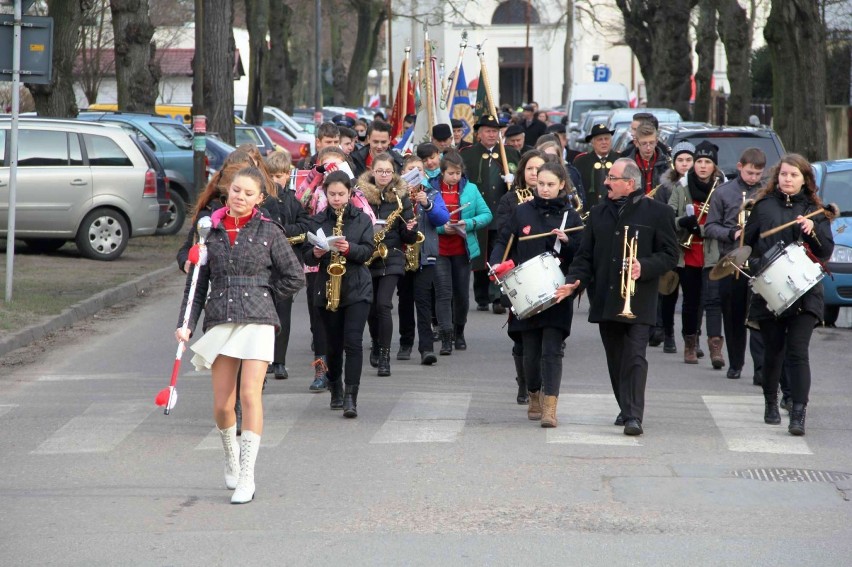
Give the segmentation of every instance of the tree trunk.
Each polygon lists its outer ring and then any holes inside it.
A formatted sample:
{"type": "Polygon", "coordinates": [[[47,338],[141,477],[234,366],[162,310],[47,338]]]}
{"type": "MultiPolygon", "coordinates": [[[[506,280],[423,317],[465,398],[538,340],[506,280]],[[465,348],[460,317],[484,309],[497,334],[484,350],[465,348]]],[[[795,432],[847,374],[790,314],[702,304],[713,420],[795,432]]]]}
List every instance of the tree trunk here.
{"type": "Polygon", "coordinates": [[[269,26],[270,0],[245,0],[246,20],[249,36],[249,87],[246,114],[246,121],[251,124],[262,124],[264,99],[263,78],[263,72],[268,46],[266,37],[269,26]]]}
{"type": "Polygon", "coordinates": [[[118,109],[124,111],[153,113],[158,97],[160,73],[159,65],[154,59],[155,45],[152,41],[154,29],[150,22],[148,0],[111,0],[110,4],[114,34],[115,67],[117,88],[118,109]]]}
{"type": "Polygon", "coordinates": [[[731,91],[727,101],[727,123],[731,125],[744,125],[748,123],[748,119],[751,112],[752,89],[751,78],[751,48],[749,23],[745,9],[742,8],[737,0],[717,0],[719,13],[718,28],[719,36],[725,47],[727,62],[727,74],[730,85],[731,91]]]}
{"type": "Polygon", "coordinates": [[[294,91],[293,86],[298,82],[298,72],[294,65],[289,39],[291,35],[291,28],[293,21],[294,11],[281,0],[272,0],[270,4],[269,21],[270,45],[267,64],[266,85],[266,103],[292,113],[294,106],[294,91]]]}
{"type": "Polygon", "coordinates": [[[234,74],[236,50],[233,34],[233,6],[231,0],[204,0],[204,13],[208,15],[204,20],[204,44],[203,48],[204,66],[204,105],[207,116],[207,131],[218,133],[225,142],[234,144],[234,74]]]}
{"type": "Polygon", "coordinates": [[[346,89],[346,103],[351,106],[361,106],[367,82],[367,74],[375,59],[378,46],[378,38],[380,34],[382,25],[387,16],[384,0],[349,0],[352,5],[357,11],[357,23],[355,44],[354,49],[348,70],[346,89]]]}
{"type": "Polygon", "coordinates": [[[825,34],[816,0],[772,0],[771,11],[764,29],[764,37],[770,50],[773,73],[773,107],[774,127],[788,150],[802,154],[811,161],[825,160],[827,156],[825,113],[825,34]]]}
{"type": "Polygon", "coordinates": [[[331,61],[332,85],[332,100],[335,105],[345,105],[347,98],[347,70],[342,56],[343,44],[341,33],[341,26],[338,18],[330,18],[331,61]]]}
{"type": "Polygon", "coordinates": [[[716,9],[715,0],[700,0],[698,8],[699,15],[696,33],[696,53],[698,57],[698,63],[695,75],[696,92],[693,117],[695,121],[708,122],[710,118],[711,85],[715,64],[716,22],[716,9]]]}
{"type": "Polygon", "coordinates": [[[627,0],[615,0],[623,16],[625,31],[625,40],[637,58],[647,89],[649,107],[666,107],[675,109],[684,116],[688,115],[692,66],[690,57],[691,49],[689,34],[690,13],[699,0],[647,0],[641,4],[627,0]]]}
{"type": "Polygon", "coordinates": [[[563,73],[564,80],[562,92],[562,103],[565,107],[567,112],[570,99],[571,88],[573,83],[572,65],[573,57],[573,47],[574,35],[573,31],[574,11],[574,0],[566,0],[566,36],[564,46],[563,73]]]}
{"type": "Polygon", "coordinates": [[[33,97],[38,116],[68,118],[77,117],[78,111],[75,94],[73,88],[73,67],[81,23],[81,0],[51,0],[48,4],[48,13],[54,20],[52,64],[53,63],[51,84],[26,84],[33,97]]]}

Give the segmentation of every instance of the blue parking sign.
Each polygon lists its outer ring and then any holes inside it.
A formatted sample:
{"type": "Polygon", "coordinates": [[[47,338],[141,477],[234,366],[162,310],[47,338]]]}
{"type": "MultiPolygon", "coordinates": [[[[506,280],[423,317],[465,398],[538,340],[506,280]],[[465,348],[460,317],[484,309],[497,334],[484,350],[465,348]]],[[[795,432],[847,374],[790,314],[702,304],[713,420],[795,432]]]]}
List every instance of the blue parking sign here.
{"type": "Polygon", "coordinates": [[[610,75],[610,68],[605,65],[597,65],[594,70],[594,82],[608,82],[610,75]]]}

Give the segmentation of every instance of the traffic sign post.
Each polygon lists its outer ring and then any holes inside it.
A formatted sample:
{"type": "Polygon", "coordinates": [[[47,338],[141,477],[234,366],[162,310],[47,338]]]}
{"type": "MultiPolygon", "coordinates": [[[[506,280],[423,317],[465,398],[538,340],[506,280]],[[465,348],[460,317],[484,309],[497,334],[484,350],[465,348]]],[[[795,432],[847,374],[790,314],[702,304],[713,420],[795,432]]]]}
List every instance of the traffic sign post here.
{"type": "Polygon", "coordinates": [[[609,82],[611,72],[609,66],[605,65],[596,65],[594,69],[594,82],[609,82]]]}

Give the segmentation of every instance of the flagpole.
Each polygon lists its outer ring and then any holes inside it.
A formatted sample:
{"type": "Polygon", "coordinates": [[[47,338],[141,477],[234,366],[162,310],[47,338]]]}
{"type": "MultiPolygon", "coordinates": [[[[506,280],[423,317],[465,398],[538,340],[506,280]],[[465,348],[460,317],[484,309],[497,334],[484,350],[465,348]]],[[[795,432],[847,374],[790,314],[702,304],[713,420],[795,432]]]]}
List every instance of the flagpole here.
{"type": "Polygon", "coordinates": [[[402,78],[404,78],[406,82],[403,95],[401,99],[403,116],[406,115],[408,107],[408,93],[409,89],[408,84],[409,79],[408,74],[408,67],[411,48],[410,44],[408,44],[405,49],[405,56],[401,73],[401,77],[400,84],[402,84],[402,78]]]}
{"type": "MultiPolygon", "coordinates": [[[[485,91],[490,114],[497,118],[497,107],[494,101],[491,91],[484,56],[484,52],[482,48],[482,43],[477,46],[477,55],[479,56],[481,67],[481,73],[480,80],[484,82],[485,91]]],[[[499,149],[504,175],[509,175],[509,168],[504,145],[502,135],[498,135],[498,141],[499,149]]]]}
{"type": "Polygon", "coordinates": [[[432,55],[431,44],[428,38],[428,32],[424,32],[424,47],[426,70],[426,93],[427,105],[428,127],[428,131],[430,135],[435,121],[434,95],[432,55]]]}
{"type": "Polygon", "coordinates": [[[445,99],[445,107],[450,107],[452,99],[454,98],[458,82],[461,67],[463,62],[463,58],[467,45],[467,32],[466,30],[462,32],[462,41],[460,45],[460,50],[457,63],[451,82],[450,88],[445,99]]]}

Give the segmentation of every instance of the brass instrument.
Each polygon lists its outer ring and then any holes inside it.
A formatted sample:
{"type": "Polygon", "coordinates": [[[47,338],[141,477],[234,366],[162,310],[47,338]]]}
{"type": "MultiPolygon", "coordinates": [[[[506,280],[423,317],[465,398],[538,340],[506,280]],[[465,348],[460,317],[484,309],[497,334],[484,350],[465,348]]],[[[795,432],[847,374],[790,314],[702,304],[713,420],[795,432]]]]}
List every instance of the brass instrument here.
{"type": "MultiPolygon", "coordinates": [[[[702,219],[709,211],[710,201],[719,181],[719,177],[715,176],[714,184],[711,189],[701,207],[697,216],[697,221],[699,225],[702,219]]],[[[694,236],[691,232],[686,241],[679,243],[683,248],[690,249],[694,236]]]]}
{"type": "Polygon", "coordinates": [[[583,204],[575,187],[569,196],[573,202],[574,209],[580,216],[581,220],[585,223],[589,215],[589,211],[583,212],[583,204]]]}
{"type": "Polygon", "coordinates": [[[633,267],[637,259],[638,247],[638,229],[636,230],[633,238],[629,240],[628,236],[629,226],[624,226],[624,232],[623,255],[623,261],[621,276],[621,296],[625,301],[622,312],[617,315],[629,319],[636,318],[635,314],[631,310],[631,298],[635,293],[635,281],[632,277],[632,273],[633,267]]]}
{"type": "MultiPolygon", "coordinates": [[[[745,233],[744,229],[749,215],[755,201],[752,199],[747,199],[746,195],[747,195],[746,191],[742,191],[742,198],[743,200],[738,215],[738,224],[740,231],[739,244],[739,248],[744,247],[744,239],[745,233]]],[[[743,268],[748,270],[748,263],[747,259],[743,267],[743,268]]],[[[739,279],[739,270],[735,274],[735,279],[739,279]]]]}
{"type": "MultiPolygon", "coordinates": [[[[330,277],[326,283],[326,296],[327,302],[326,309],[333,312],[337,311],[339,305],[342,281],[342,279],[346,272],[346,258],[339,252],[332,250],[330,262],[327,268],[327,273],[330,277]]],[[[346,206],[344,206],[337,210],[337,220],[332,232],[332,236],[343,236],[343,217],[346,206]]]]}
{"type": "Polygon", "coordinates": [[[306,233],[302,233],[304,234],[296,235],[298,236],[287,237],[288,242],[292,245],[295,245],[304,243],[306,239],[306,233]]]}
{"type": "Polygon", "coordinates": [[[517,199],[519,204],[525,203],[528,199],[534,197],[533,192],[531,188],[521,187],[517,187],[515,190],[517,199]]]}
{"type": "Polygon", "coordinates": [[[393,226],[396,220],[401,216],[403,209],[402,201],[396,194],[397,207],[388,217],[384,226],[374,234],[374,243],[375,249],[372,255],[364,264],[370,266],[372,262],[379,258],[383,260],[387,258],[388,252],[387,247],[383,241],[387,233],[393,226]]]}
{"type": "Polygon", "coordinates": [[[420,253],[422,244],[425,240],[425,236],[422,232],[418,231],[415,243],[407,245],[406,244],[404,253],[405,257],[405,263],[404,270],[410,272],[414,272],[419,269],[420,261],[420,253]]]}

